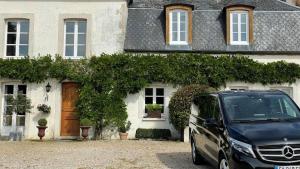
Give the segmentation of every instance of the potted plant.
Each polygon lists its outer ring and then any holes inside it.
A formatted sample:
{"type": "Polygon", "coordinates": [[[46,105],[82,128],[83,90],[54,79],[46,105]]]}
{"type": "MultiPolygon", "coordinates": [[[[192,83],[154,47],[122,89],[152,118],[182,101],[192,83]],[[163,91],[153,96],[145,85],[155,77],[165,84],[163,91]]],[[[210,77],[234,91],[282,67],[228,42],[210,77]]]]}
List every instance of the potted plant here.
{"type": "Polygon", "coordinates": [[[124,123],[119,126],[119,135],[121,140],[127,140],[128,135],[127,130],[128,132],[131,126],[131,122],[129,120],[126,125],[125,123],[124,123]]]}
{"type": "Polygon", "coordinates": [[[150,118],[161,118],[161,116],[163,108],[161,105],[155,104],[148,104],[147,106],[146,104],[146,109],[147,117],[150,118]]]}
{"type": "Polygon", "coordinates": [[[82,132],[81,133],[82,138],[83,136],[83,140],[87,140],[87,138],[89,135],[89,130],[93,124],[92,121],[87,118],[84,118],[80,120],[80,127],[82,132]]]}
{"type": "Polygon", "coordinates": [[[44,114],[49,114],[51,111],[51,107],[45,104],[39,104],[37,107],[37,109],[41,112],[46,113],[44,114]]]}
{"type": "Polygon", "coordinates": [[[39,120],[38,121],[38,127],[37,125],[38,131],[38,137],[39,135],[41,142],[42,140],[42,139],[45,135],[45,131],[47,127],[47,120],[43,118],[39,120]]]}

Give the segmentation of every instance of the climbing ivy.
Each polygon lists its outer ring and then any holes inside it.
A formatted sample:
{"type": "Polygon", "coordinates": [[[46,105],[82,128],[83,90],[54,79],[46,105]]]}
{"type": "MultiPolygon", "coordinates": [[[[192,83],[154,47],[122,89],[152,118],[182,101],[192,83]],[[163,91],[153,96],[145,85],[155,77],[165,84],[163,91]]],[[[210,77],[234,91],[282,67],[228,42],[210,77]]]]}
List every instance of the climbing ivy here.
{"type": "Polygon", "coordinates": [[[85,59],[73,61],[64,59],[58,56],[55,57],[47,56],[37,58],[11,59],[0,59],[0,78],[18,79],[24,82],[30,82],[39,83],[51,78],[62,80],[66,79],[76,81],[80,86],[80,94],[77,108],[81,118],[90,118],[96,125],[96,129],[97,135],[100,135],[103,128],[107,125],[117,125],[124,124],[127,118],[126,107],[123,100],[129,93],[136,93],[149,84],[156,82],[166,83],[183,86],[194,84],[206,85],[217,88],[225,84],[230,81],[239,81],[251,83],[273,84],[288,83],[294,83],[300,76],[300,65],[281,61],[264,64],[242,56],[228,56],[226,55],[218,57],[202,54],[171,54],[167,55],[143,54],[116,54],[110,55],[104,54],[99,57],[93,57],[90,59],[85,59]]]}

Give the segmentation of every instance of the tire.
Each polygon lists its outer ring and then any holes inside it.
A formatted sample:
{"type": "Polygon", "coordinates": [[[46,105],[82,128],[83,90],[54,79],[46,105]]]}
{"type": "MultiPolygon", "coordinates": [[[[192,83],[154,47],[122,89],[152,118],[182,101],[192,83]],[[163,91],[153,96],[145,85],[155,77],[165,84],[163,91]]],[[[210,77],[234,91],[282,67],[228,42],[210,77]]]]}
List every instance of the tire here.
{"type": "Polygon", "coordinates": [[[200,154],[196,148],[194,141],[192,140],[191,144],[192,154],[192,158],[193,162],[195,165],[199,165],[204,163],[204,159],[203,158],[200,154]]]}
{"type": "Polygon", "coordinates": [[[229,164],[227,160],[224,156],[221,156],[220,161],[219,159],[219,164],[218,167],[219,165],[218,169],[230,169],[229,164]]]}

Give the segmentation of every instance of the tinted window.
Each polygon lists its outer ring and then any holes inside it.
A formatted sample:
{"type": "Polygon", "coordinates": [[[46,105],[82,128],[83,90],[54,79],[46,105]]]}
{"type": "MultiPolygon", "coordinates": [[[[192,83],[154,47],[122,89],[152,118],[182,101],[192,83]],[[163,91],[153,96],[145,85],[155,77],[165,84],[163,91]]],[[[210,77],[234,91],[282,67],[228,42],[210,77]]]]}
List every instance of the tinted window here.
{"type": "Polygon", "coordinates": [[[197,102],[196,104],[198,105],[199,109],[199,117],[204,119],[208,119],[212,118],[217,119],[219,116],[220,112],[218,98],[210,95],[206,95],[198,98],[196,102],[197,102]]]}
{"type": "Polygon", "coordinates": [[[288,96],[281,94],[245,94],[241,95],[231,95],[223,97],[223,101],[226,114],[229,119],[234,121],[247,120],[256,120],[279,119],[295,119],[300,118],[300,112],[296,106],[288,96]]]}

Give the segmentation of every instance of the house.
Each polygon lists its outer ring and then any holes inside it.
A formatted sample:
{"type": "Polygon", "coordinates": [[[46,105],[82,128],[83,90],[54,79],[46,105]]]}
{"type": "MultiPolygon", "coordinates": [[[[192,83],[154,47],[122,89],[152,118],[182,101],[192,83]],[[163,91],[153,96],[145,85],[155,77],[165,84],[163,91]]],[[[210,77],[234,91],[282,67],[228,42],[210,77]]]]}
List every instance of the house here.
{"type": "MultiPolygon", "coordinates": [[[[60,55],[65,59],[76,60],[104,53],[112,54],[121,52],[136,53],[170,53],[179,52],[210,53],[217,56],[224,53],[233,54],[240,53],[264,63],[281,60],[300,64],[300,8],[279,0],[127,0],[95,0],[91,1],[81,0],[57,0],[53,1],[37,0],[0,0],[0,43],[0,57],[4,59],[21,59],[27,56],[33,58],[49,54],[53,56],[60,55]]],[[[1,78],[0,83],[0,139],[16,140],[21,139],[38,139],[36,126],[39,118],[46,118],[48,122],[45,139],[66,139],[79,138],[79,122],[75,112],[75,101],[78,96],[77,90],[78,86],[75,82],[66,80],[49,79],[42,83],[25,83],[21,81],[1,78]],[[16,96],[19,92],[32,100],[32,113],[12,112],[8,103],[9,96],[16,96]],[[52,111],[48,114],[44,114],[38,111],[37,107],[42,104],[50,105],[52,111]]],[[[173,137],[179,137],[178,133],[169,122],[168,104],[172,96],[178,89],[171,84],[153,83],[135,94],[131,94],[124,100],[127,106],[128,120],[132,122],[132,126],[128,136],[134,139],[137,128],[160,129],[170,129],[173,137]],[[148,104],[158,104],[163,107],[162,114],[158,116],[149,116],[145,108],[148,104]]],[[[300,106],[299,79],[296,83],[264,86],[260,84],[247,84],[239,82],[228,83],[224,90],[266,89],[279,89],[288,93],[300,106]]],[[[111,138],[117,138],[117,133],[110,133],[111,138]]]]}
{"type": "MultiPolygon", "coordinates": [[[[295,1],[288,3],[280,0],[150,0],[131,0],[128,6],[128,17],[124,51],[132,53],[161,53],[163,54],[175,52],[191,53],[209,53],[217,56],[224,53],[231,54],[242,54],[260,62],[265,63],[283,60],[287,62],[300,63],[300,8],[290,3],[295,3],[295,1]]],[[[176,89],[172,85],[162,84],[153,84],[140,91],[140,93],[134,95],[130,95],[127,99],[129,119],[134,122],[134,128],[169,128],[174,135],[176,132],[169,123],[168,116],[168,104],[172,95],[176,89]],[[145,105],[154,103],[163,105],[165,110],[161,118],[147,118],[145,111],[145,105]]],[[[273,85],[249,84],[238,82],[232,82],[224,86],[224,90],[267,89],[278,89],[288,93],[300,106],[299,79],[297,82],[292,84],[273,85]]],[[[132,138],[134,135],[134,129],[130,134],[132,138]]]]}
{"type": "MultiPolygon", "coordinates": [[[[81,0],[77,1],[61,0],[50,1],[38,0],[20,0],[16,1],[6,0],[0,0],[0,57],[5,59],[12,58],[17,59],[25,57],[23,56],[38,57],[50,54],[54,57],[57,53],[67,59],[80,59],[86,56],[99,55],[103,53],[115,53],[123,51],[127,16],[127,2],[124,0],[97,0],[89,1],[81,0]]],[[[79,124],[78,119],[74,116],[74,112],[76,92],[77,87],[76,83],[66,81],[60,82],[54,79],[50,79],[41,84],[31,83],[23,83],[19,81],[7,79],[0,79],[0,94],[1,98],[0,111],[0,135],[2,139],[37,139],[37,122],[41,117],[48,119],[48,127],[45,138],[48,139],[61,139],[74,138],[79,136],[79,124]],[[20,91],[32,100],[32,113],[14,113],[8,112],[9,105],[5,104],[7,96],[15,95],[20,91]],[[48,104],[51,108],[51,113],[46,115],[37,111],[37,106],[41,104],[48,104]],[[47,84],[51,87],[50,91],[46,91],[47,84]]]]}

